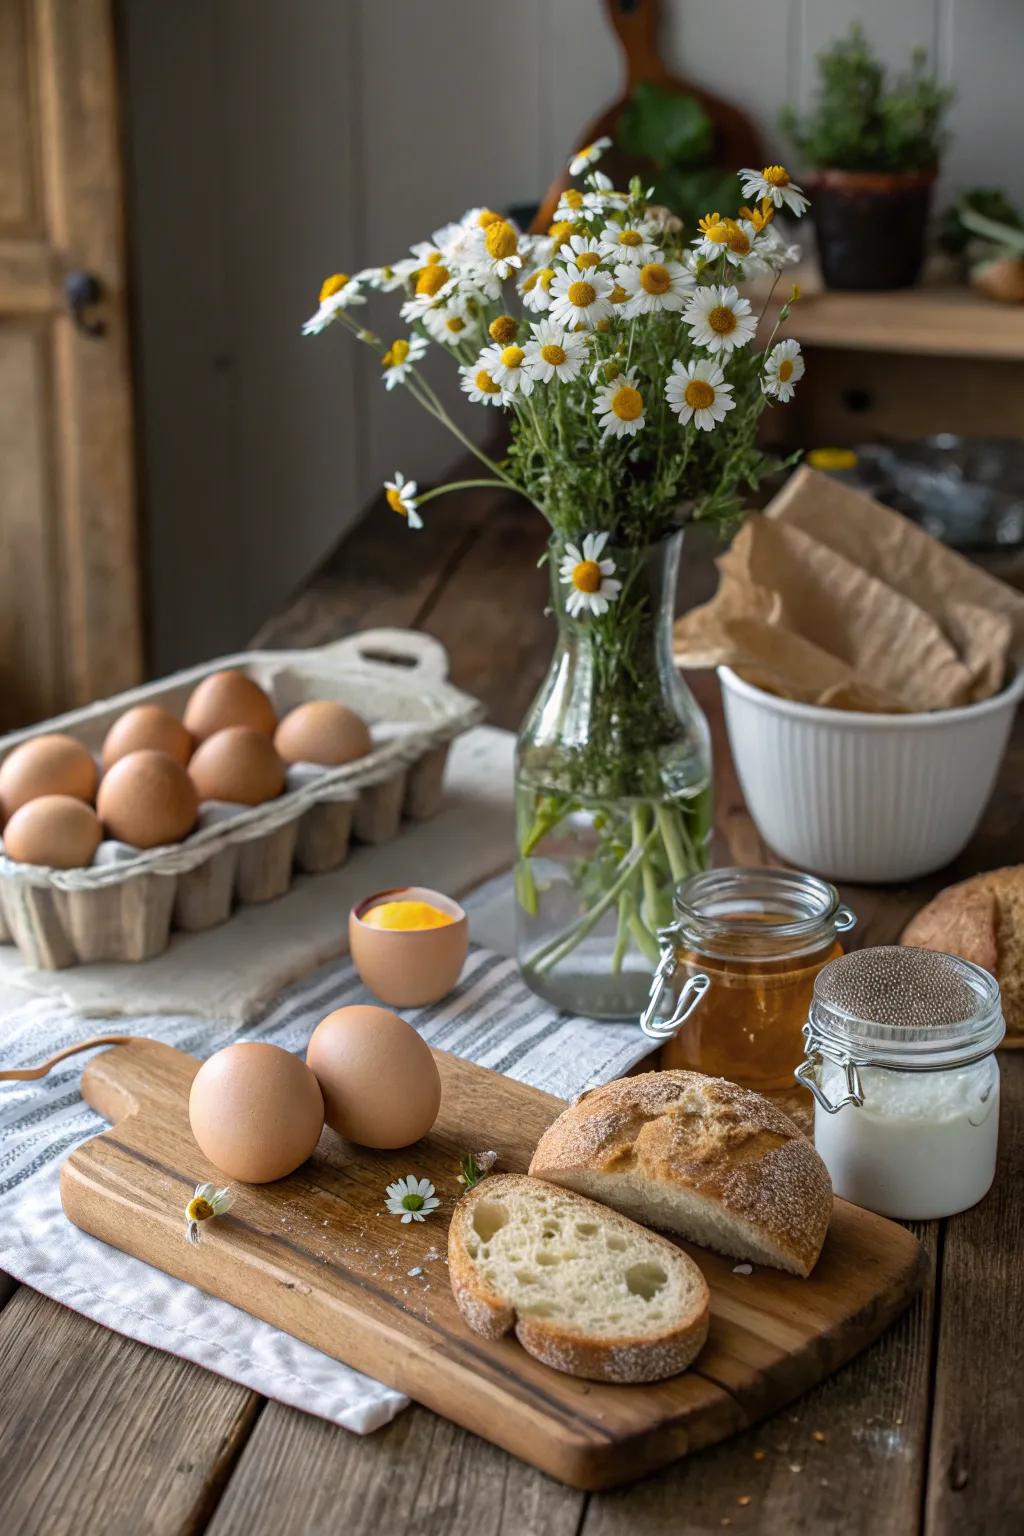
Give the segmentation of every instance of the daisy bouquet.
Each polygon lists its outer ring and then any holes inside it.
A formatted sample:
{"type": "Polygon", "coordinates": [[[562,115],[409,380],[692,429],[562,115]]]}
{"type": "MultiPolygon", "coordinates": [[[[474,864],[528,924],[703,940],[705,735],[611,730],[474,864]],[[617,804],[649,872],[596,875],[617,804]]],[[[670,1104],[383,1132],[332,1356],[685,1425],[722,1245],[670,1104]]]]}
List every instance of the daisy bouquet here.
{"type": "Polygon", "coordinates": [[[789,400],[804,368],[798,343],[776,336],[797,293],[793,289],[763,347],[755,341],[761,317],[742,289],[751,277],[777,277],[798,252],[777,233],[776,212],[802,215],[807,201],[780,165],[739,173],[746,205],[735,220],[710,211],[691,234],[665,209],[651,205],[639,181],[620,191],[596,167],[606,140],[573,157],[573,178],[545,235],[527,235],[494,209],[474,208],[392,265],[327,278],[306,333],[341,326],[378,354],[385,388],[403,387],[477,459],[480,475],[423,492],[399,471],[385,486],[388,506],[414,529],[422,529],[427,506],[450,489],[486,485],[514,489],[542,513],[552,530],[548,553],[561,637],[553,668],[521,735],[517,773],[518,889],[524,928],[523,968],[532,984],[559,1002],[579,1004],[579,995],[554,986],[550,977],[580,963],[584,949],[601,981],[656,962],[658,928],[670,919],[672,883],[704,863],[710,822],[710,771],[705,728],[671,665],[668,644],[679,527],[690,518],[728,519],[771,466],[756,442],[757,419],[768,405],[789,400]],[[428,351],[447,355],[470,402],[506,413],[511,441],[503,459],[489,456],[454,420],[422,368],[428,351]],[[363,324],[362,307],[372,293],[395,294],[405,332],[385,341],[363,324]]]}

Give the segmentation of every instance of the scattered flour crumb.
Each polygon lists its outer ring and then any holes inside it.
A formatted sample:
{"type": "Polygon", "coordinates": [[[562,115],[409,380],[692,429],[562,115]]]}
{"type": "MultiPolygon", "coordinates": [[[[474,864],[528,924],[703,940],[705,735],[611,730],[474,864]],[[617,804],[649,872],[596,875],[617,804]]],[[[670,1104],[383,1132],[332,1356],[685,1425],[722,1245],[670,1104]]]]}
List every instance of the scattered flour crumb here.
{"type": "Polygon", "coordinates": [[[407,1271],[407,1276],[414,1277],[421,1275],[423,1272],[422,1267],[418,1266],[408,1269],[407,1271]]]}
{"type": "Polygon", "coordinates": [[[750,1275],[753,1271],[753,1266],[748,1263],[742,1263],[733,1266],[733,1273],[741,1275],[750,1275]]]}

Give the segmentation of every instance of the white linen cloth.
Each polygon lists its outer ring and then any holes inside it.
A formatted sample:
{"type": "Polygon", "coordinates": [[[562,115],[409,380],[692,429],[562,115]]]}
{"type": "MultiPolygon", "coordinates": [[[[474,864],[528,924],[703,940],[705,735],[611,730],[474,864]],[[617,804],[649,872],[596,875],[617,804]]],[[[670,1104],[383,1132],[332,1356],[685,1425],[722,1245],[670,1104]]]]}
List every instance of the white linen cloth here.
{"type": "MultiPolygon", "coordinates": [[[[194,1361],[265,1395],[318,1415],[359,1433],[371,1432],[394,1417],[409,1401],[398,1393],[264,1323],[88,1236],[64,1218],[59,1195],[59,1169],[69,1150],[104,1128],[104,1120],[83,1103],[77,1087],[86,1057],[80,1055],[37,1082],[0,1084],[0,1268],[50,1297],[130,1337],[194,1361]]],[[[625,1072],[652,1048],[636,1024],[604,1024],[559,1013],[524,988],[513,960],[474,946],[457,990],[441,1004],[405,1013],[430,1043],[564,1098],[625,1072]]],[[[318,1020],[333,1008],[369,999],[347,957],[327,964],[286,991],[243,1027],[193,1016],[163,1014],[110,1020],[110,1031],[150,1036],[204,1058],[235,1038],[268,1040],[301,1052],[318,1020]]],[[[107,1031],[97,1018],[84,1019],[54,998],[28,1000],[0,1021],[0,1050],[5,1067],[34,1065],[77,1039],[107,1031]]],[[[511,881],[493,882],[468,909],[476,906],[484,927],[502,943],[511,910],[511,881]]],[[[438,1221],[439,1250],[445,1248],[446,1226],[438,1221]]]]}

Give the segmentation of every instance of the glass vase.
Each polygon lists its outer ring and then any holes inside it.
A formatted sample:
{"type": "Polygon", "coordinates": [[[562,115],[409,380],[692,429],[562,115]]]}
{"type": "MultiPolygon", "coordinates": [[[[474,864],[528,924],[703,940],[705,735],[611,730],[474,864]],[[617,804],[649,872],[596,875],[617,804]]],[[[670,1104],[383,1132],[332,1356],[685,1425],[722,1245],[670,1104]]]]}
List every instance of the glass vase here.
{"type": "Polygon", "coordinates": [[[712,814],[710,741],[706,719],[672,662],[672,627],[682,532],[648,547],[607,549],[622,589],[604,613],[569,614],[566,603],[572,589],[560,577],[561,545],[551,544],[552,601],[559,632],[549,672],[522,726],[516,750],[516,891],[518,959],[524,979],[535,993],[566,1010],[604,1020],[636,1018],[644,1008],[659,955],[658,929],[672,921],[672,894],[676,882],[707,867],[712,814]]]}

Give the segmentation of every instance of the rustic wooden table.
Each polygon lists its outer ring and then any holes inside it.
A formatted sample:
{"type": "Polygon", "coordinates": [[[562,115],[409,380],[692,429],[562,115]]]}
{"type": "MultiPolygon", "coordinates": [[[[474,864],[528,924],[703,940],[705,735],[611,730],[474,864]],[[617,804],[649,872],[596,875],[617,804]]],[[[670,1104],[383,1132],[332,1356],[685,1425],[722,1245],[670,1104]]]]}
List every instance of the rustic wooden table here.
{"type": "MultiPolygon", "coordinates": [[[[205,1531],[214,1536],[435,1533],[439,1536],[614,1536],[718,1532],[801,1533],[1008,1533],[1024,1531],[1024,1464],[1020,1452],[1020,1384],[1024,1373],[1021,1256],[1024,1233],[1024,1053],[1004,1053],[1000,1168],[994,1189],[981,1207],[958,1218],[915,1226],[930,1258],[931,1286],[883,1339],[818,1389],[748,1432],[619,1493],[589,1496],[567,1489],[416,1405],[375,1436],[358,1438],[178,1359],[140,1346],[0,1276],[0,1531],[138,1536],[205,1531]]],[[[516,506],[466,495],[437,510],[428,531],[412,537],[385,515],[364,523],[259,639],[268,644],[314,644],[371,624],[423,627],[447,644],[456,682],[485,700],[493,723],[514,729],[535,691],[551,647],[539,522],[516,506]]],[[[910,888],[844,890],[859,915],[858,943],[889,942],[933,888],[976,869],[1024,860],[1024,746],[1019,732],[980,831],[953,871],[910,888]]],[[[720,863],[766,859],[732,776],[713,679],[691,679],[715,729],[720,863]]],[[[707,553],[692,561],[690,600],[709,590],[707,553]]]]}

